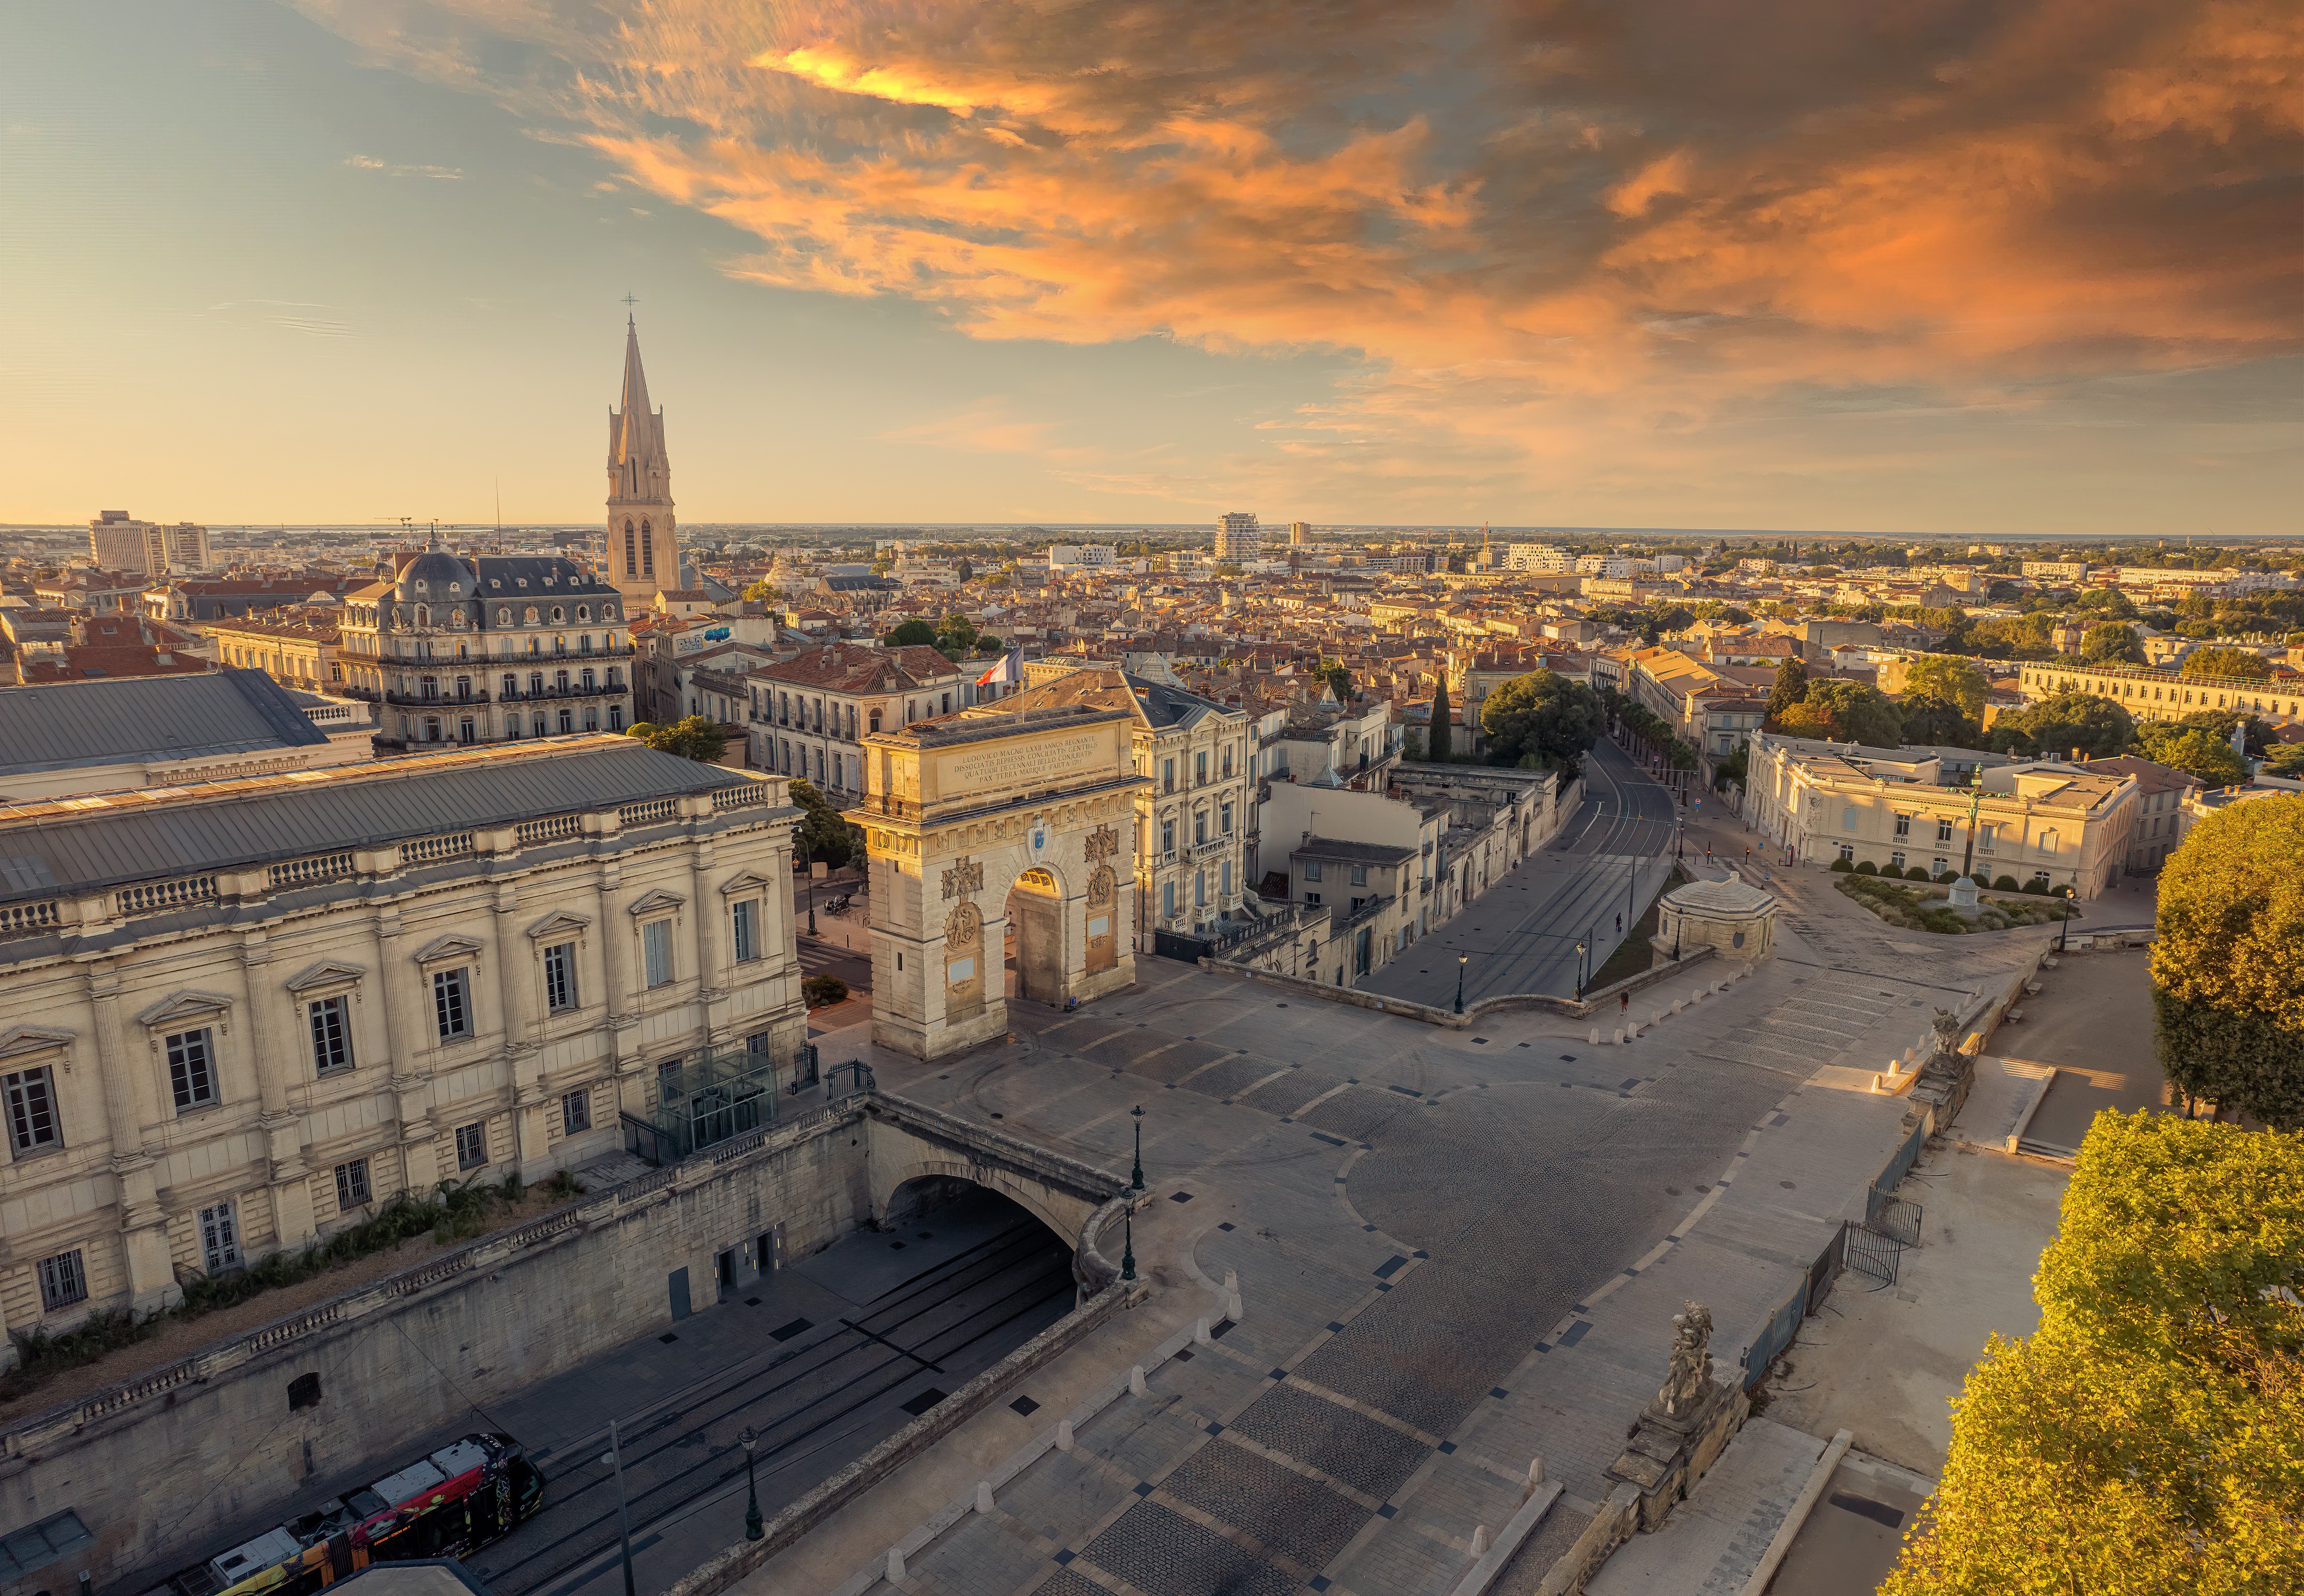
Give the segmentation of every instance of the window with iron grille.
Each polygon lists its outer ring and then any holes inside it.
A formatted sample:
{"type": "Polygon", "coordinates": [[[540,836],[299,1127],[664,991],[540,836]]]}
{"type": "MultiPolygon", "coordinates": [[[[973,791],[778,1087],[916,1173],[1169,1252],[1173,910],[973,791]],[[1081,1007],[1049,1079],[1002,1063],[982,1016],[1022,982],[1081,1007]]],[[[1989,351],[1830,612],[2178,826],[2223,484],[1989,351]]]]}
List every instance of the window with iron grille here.
{"type": "Polygon", "coordinates": [[[75,1249],[40,1261],[38,1266],[43,1312],[53,1312],[85,1300],[89,1295],[82,1251],[75,1249]]]}
{"type": "Polygon", "coordinates": [[[471,1033],[466,968],[436,972],[433,980],[437,1034],[442,1040],[463,1037],[471,1033]]]}
{"type": "Polygon", "coordinates": [[[734,902],[731,907],[734,956],[737,962],[750,961],[759,957],[757,927],[758,903],[755,900],[746,899],[734,902]]]}
{"type": "Polygon", "coordinates": [[[642,929],[646,986],[652,988],[671,983],[674,977],[670,920],[663,920],[647,923],[642,929]]]}
{"type": "Polygon", "coordinates": [[[50,1070],[41,1067],[0,1075],[0,1088],[4,1091],[11,1147],[18,1156],[60,1145],[50,1070]]]}
{"type": "Polygon", "coordinates": [[[165,1041],[174,1105],[181,1111],[213,1104],[216,1099],[211,1032],[206,1028],[168,1035],[165,1041]]]}
{"type": "Polygon", "coordinates": [[[369,1167],[368,1159],[359,1159],[337,1165],[334,1170],[339,1209],[347,1211],[366,1204],[370,1199],[369,1167]]]}
{"type": "Polygon", "coordinates": [[[471,1170],[487,1163],[484,1122],[475,1123],[456,1128],[455,1136],[458,1167],[460,1171],[471,1170]]]}
{"type": "Polygon", "coordinates": [[[562,1099],[563,1133],[572,1135],[589,1129],[591,1123],[588,1091],[579,1091],[565,1094],[562,1099]]]}
{"type": "Polygon", "coordinates": [[[352,1064],[345,998],[337,997],[312,1002],[308,1006],[316,1074],[325,1074],[347,1067],[352,1064]]]}
{"type": "Polygon", "coordinates": [[[545,994],[547,1010],[553,1012],[572,1009],[578,1006],[574,960],[575,946],[572,942],[547,946],[543,954],[545,994]]]}

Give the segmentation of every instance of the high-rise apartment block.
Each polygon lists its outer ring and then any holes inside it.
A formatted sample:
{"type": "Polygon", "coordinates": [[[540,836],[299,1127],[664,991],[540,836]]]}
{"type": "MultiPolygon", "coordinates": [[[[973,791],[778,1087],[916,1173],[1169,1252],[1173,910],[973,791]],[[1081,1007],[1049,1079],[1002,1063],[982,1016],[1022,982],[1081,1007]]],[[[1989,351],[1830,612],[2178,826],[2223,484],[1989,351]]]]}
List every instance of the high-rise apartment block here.
{"type": "Polygon", "coordinates": [[[1503,563],[1508,569],[1555,573],[1570,570],[1575,564],[1574,557],[1565,549],[1556,545],[1543,543],[1512,543],[1507,546],[1506,557],[1503,563]]]}
{"type": "Polygon", "coordinates": [[[1289,528],[1289,543],[1294,547],[1300,547],[1309,543],[1311,528],[1309,523],[1299,521],[1291,522],[1289,528]]]}
{"type": "Polygon", "coordinates": [[[1248,564],[1261,559],[1262,535],[1258,518],[1253,513],[1228,513],[1221,518],[1216,539],[1216,555],[1219,563],[1248,564]]]}
{"type": "Polygon", "coordinates": [[[97,565],[104,570],[132,572],[155,578],[174,574],[206,573],[210,567],[209,535],[208,528],[187,522],[171,526],[139,521],[123,510],[106,510],[89,523],[90,554],[97,565]]]}

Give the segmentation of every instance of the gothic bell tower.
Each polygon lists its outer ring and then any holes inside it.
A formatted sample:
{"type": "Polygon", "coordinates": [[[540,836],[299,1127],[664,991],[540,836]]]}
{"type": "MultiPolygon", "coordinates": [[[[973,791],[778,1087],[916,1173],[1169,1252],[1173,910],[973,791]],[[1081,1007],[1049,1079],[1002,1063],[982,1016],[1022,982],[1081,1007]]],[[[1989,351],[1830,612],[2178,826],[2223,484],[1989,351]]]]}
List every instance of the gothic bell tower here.
{"type": "Polygon", "coordinates": [[[662,413],[650,407],[635,325],[629,315],[621,410],[611,410],[609,420],[606,569],[611,582],[625,598],[627,613],[650,608],[659,588],[678,588],[679,563],[662,413]]]}

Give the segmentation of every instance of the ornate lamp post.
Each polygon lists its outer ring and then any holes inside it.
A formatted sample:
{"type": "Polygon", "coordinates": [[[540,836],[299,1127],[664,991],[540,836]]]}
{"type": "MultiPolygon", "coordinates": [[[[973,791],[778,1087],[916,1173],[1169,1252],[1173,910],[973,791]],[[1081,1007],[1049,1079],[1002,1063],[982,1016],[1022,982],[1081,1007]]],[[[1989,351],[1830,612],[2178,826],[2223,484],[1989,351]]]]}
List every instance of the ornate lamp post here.
{"type": "Polygon", "coordinates": [[[1454,1013],[1461,1015],[1465,1012],[1464,1004],[1464,989],[1465,972],[1468,962],[1468,955],[1460,954],[1458,961],[1459,964],[1459,979],[1454,1003],[1454,1013]]]}
{"type": "Polygon", "coordinates": [[[1135,1146],[1131,1184],[1132,1191],[1139,1194],[1145,1192],[1146,1184],[1141,1162],[1141,1124],[1145,1110],[1139,1105],[1132,1108],[1131,1116],[1135,1125],[1135,1146]]]}
{"type": "Polygon", "coordinates": [[[755,1450],[758,1439],[754,1430],[748,1426],[738,1438],[746,1457],[748,1485],[748,1508],[745,1519],[745,1533],[748,1540],[758,1541],[764,1537],[764,1525],[757,1497],[755,1468],[755,1450]]]}
{"type": "Polygon", "coordinates": [[[813,906],[812,875],[812,858],[809,844],[803,833],[801,839],[801,846],[807,904],[808,934],[813,937],[818,935],[813,906]]]}
{"type": "Polygon", "coordinates": [[[1132,1248],[1132,1210],[1127,1212],[1124,1221],[1126,1227],[1122,1266],[1120,1279],[1124,1282],[1134,1282],[1137,1278],[1136,1261],[1132,1248]]]}
{"type": "Polygon", "coordinates": [[[1580,1000],[1584,986],[1584,960],[1586,953],[1586,944],[1580,940],[1576,945],[1575,950],[1577,957],[1577,972],[1575,988],[1575,997],[1580,1000]]]}

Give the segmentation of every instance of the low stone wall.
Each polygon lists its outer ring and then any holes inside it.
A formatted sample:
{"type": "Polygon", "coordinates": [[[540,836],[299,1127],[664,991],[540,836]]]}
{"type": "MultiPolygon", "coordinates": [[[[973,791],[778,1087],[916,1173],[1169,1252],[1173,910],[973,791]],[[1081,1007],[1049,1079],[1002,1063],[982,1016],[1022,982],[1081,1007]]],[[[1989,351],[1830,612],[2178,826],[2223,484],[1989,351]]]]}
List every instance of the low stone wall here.
{"type": "Polygon", "coordinates": [[[804,1256],[863,1224],[872,1200],[858,1125],[862,1099],[851,1099],[583,1199],[553,1214],[288,1316],[85,1398],[22,1418],[0,1431],[0,1524],[13,1528],[71,1508],[95,1536],[84,1553],[39,1572],[40,1585],[66,1590],[83,1568],[103,1588],[137,1574],[153,1579],[401,1464],[430,1434],[487,1425],[476,1408],[572,1368],[614,1344],[661,1328],[670,1314],[669,1274],[686,1268],[697,1306],[713,1301],[715,1252],[782,1225],[788,1256],[804,1256]],[[320,1376],[320,1402],[291,1411],[288,1382],[308,1373],[320,1376]]]}
{"type": "Polygon", "coordinates": [[[1670,961],[1576,999],[1544,994],[1504,994],[1475,1001],[1463,1014],[1409,1000],[1258,969],[1213,957],[1200,959],[1200,965],[1214,973],[1281,988],[1311,998],[1404,1016],[1429,1024],[1455,1029],[1468,1029],[1484,1018],[1500,1013],[1533,1010],[1575,1018],[1590,1018],[1627,993],[1672,979],[1715,955],[1715,950],[1707,946],[1687,950],[1680,960],[1670,961]]]}
{"type": "Polygon", "coordinates": [[[1053,1361],[1116,1313],[1146,1299],[1148,1283],[1108,1286],[1054,1326],[977,1376],[919,1418],[767,1521],[761,1541],[739,1541],[672,1585],[664,1596],[716,1596],[800,1540],[833,1515],[929,1448],[1024,1379],[1053,1361]]]}

